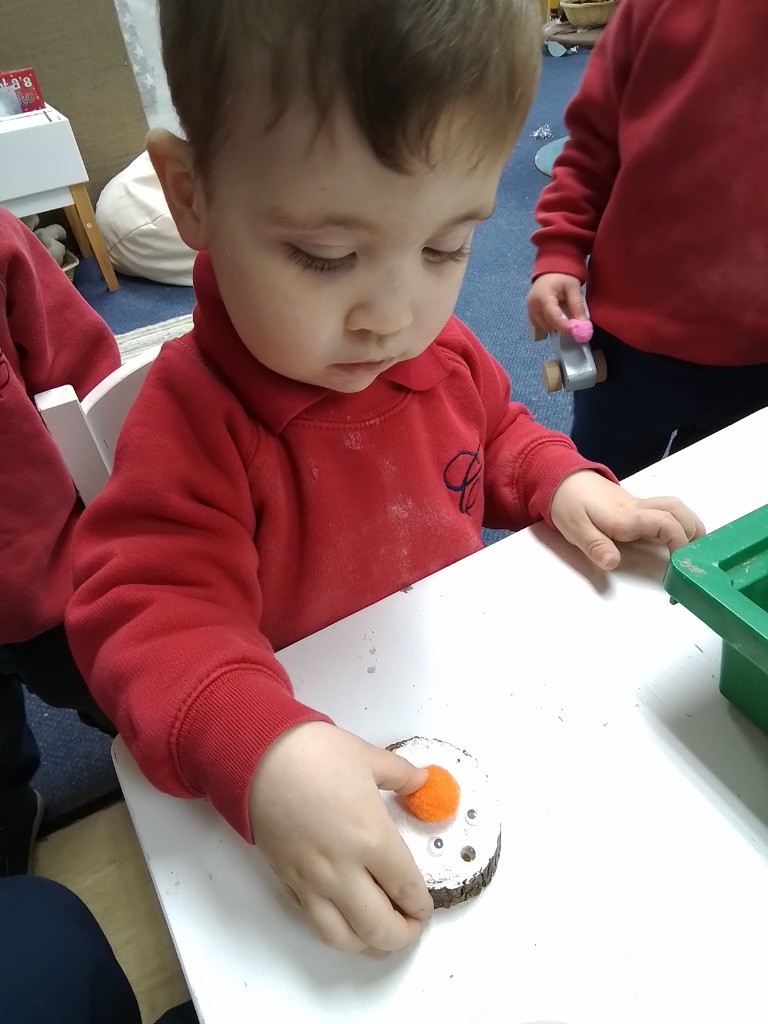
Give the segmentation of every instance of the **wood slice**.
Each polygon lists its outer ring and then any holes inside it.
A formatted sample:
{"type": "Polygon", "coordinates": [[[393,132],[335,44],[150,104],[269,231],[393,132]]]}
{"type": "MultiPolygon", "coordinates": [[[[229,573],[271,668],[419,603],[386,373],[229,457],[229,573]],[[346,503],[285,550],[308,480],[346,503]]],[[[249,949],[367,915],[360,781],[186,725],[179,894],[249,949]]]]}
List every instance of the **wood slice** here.
{"type": "Polygon", "coordinates": [[[501,825],[498,804],[488,779],[470,753],[445,741],[417,736],[391,744],[388,749],[396,752],[418,766],[440,765],[452,774],[460,788],[459,806],[454,816],[444,821],[423,821],[411,814],[394,792],[382,792],[382,796],[401,834],[422,873],[436,908],[448,909],[475,897],[487,887],[496,871],[501,849],[501,825]]]}

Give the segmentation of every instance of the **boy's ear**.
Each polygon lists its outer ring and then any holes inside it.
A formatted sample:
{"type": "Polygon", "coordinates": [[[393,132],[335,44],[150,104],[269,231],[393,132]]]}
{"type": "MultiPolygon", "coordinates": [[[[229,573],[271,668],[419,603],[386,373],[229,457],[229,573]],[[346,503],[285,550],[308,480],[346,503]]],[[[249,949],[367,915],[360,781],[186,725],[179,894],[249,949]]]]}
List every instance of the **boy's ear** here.
{"type": "Polygon", "coordinates": [[[162,187],[169,208],[183,241],[193,250],[205,250],[207,246],[205,191],[195,171],[191,148],[187,142],[163,129],[152,129],[147,136],[147,150],[162,187]]]}

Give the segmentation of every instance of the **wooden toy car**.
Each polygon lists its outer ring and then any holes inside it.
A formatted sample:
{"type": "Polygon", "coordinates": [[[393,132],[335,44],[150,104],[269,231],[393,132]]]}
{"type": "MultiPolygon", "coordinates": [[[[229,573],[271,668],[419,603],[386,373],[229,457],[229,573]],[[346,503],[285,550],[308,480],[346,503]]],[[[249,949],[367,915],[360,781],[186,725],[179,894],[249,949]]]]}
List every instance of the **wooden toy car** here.
{"type": "MultiPolygon", "coordinates": [[[[584,341],[577,340],[572,329],[557,333],[553,342],[556,357],[546,360],[542,366],[542,380],[544,388],[548,393],[556,392],[562,388],[569,392],[591,387],[606,380],[607,375],[606,359],[603,352],[599,350],[593,351],[588,340],[584,341]]],[[[547,332],[534,328],[533,332],[535,340],[542,340],[548,336],[547,332]]]]}

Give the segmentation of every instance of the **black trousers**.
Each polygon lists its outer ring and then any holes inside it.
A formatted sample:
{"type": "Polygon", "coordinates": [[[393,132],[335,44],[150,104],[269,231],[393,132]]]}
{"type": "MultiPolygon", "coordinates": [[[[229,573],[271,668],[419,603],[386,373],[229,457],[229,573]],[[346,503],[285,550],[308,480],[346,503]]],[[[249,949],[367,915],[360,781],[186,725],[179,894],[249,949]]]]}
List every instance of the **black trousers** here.
{"type": "Polygon", "coordinates": [[[39,766],[39,754],[35,739],[27,723],[24,696],[24,687],[51,706],[77,710],[83,721],[115,736],[115,730],[95,703],[73,659],[62,623],[28,641],[0,646],[0,811],[5,803],[12,802],[30,781],[39,766]]]}
{"type": "Polygon", "coordinates": [[[582,455],[589,459],[606,464],[620,480],[661,459],[668,451],[677,451],[768,405],[768,363],[746,366],[707,366],[636,350],[596,325],[592,346],[605,352],[608,374],[606,382],[574,393],[574,421],[571,436],[582,455]]]}
{"type": "MultiPolygon", "coordinates": [[[[135,995],[106,938],[88,909],[73,892],[51,880],[32,876],[14,876],[0,880],[0,919],[3,937],[0,959],[0,1024],[142,1024],[135,995]]],[[[157,1024],[196,1024],[197,1020],[191,1002],[168,1011],[157,1024]]]]}
{"type": "Polygon", "coordinates": [[[3,954],[0,958],[0,1024],[50,1024],[55,1021],[83,1024],[141,1024],[139,1009],[133,992],[104,935],[85,905],[69,890],[50,880],[28,876],[15,876],[0,880],[0,919],[3,923],[3,954]]]}

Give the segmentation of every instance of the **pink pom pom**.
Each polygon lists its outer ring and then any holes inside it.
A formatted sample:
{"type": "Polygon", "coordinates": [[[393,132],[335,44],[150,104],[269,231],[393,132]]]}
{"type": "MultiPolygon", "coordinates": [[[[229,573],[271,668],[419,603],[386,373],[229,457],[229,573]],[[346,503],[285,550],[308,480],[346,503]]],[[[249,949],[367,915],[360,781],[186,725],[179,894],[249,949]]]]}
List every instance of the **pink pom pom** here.
{"type": "Polygon", "coordinates": [[[590,320],[570,319],[568,322],[568,327],[574,340],[578,343],[586,343],[590,341],[593,335],[593,326],[590,320]]]}

